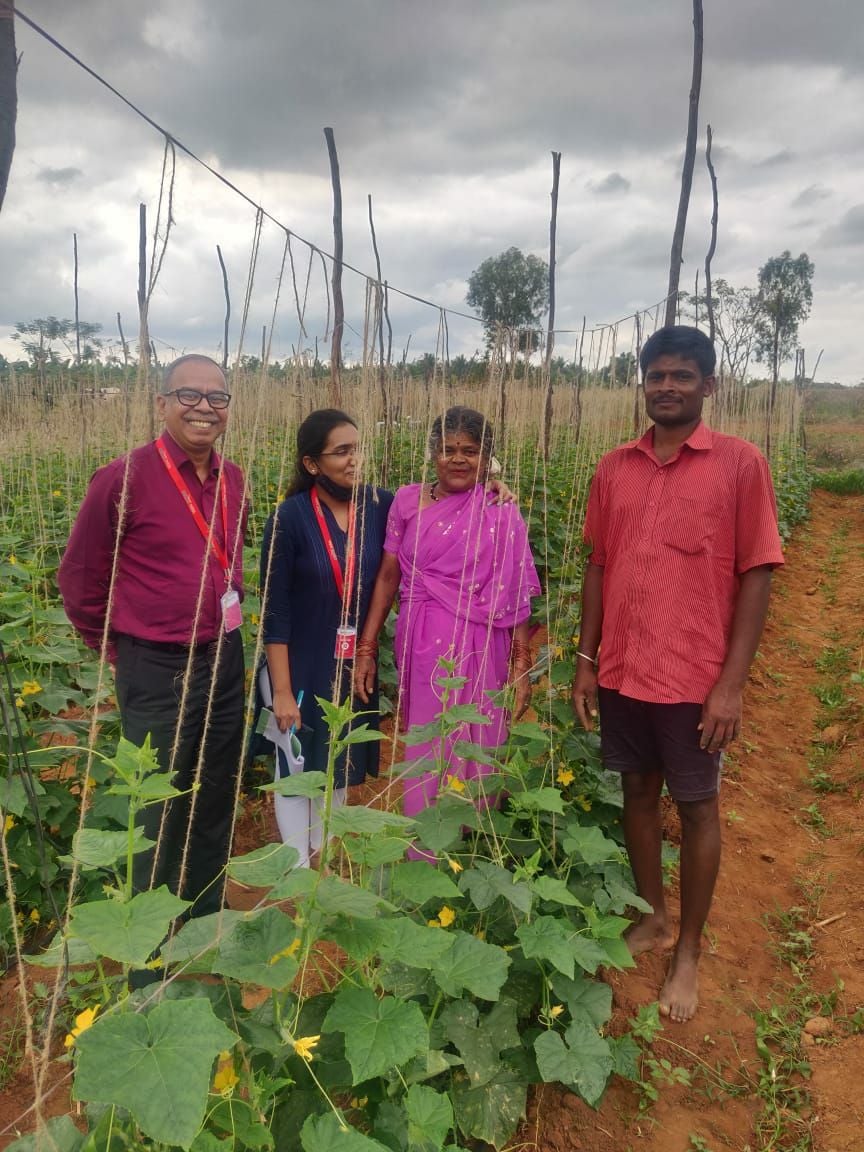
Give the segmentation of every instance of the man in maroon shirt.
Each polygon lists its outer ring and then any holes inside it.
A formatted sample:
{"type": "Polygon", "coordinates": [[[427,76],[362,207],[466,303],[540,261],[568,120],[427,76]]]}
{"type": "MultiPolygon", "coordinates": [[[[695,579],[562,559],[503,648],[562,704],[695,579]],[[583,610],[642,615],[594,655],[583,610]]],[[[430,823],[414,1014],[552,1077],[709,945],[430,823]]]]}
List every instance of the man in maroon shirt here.
{"type": "Polygon", "coordinates": [[[711,431],[701,420],[703,400],[715,390],[715,351],[709,339],[694,327],[672,326],[659,330],[646,342],[640,357],[647,413],[654,423],[644,436],[609,453],[601,460],[591,485],[584,535],[591,552],[583,580],[582,618],[572,699],[581,723],[589,730],[599,705],[604,766],[621,773],[624,801],[623,824],[627,849],[639,894],[653,908],[627,932],[632,955],[676,946],[659,999],[661,1012],[678,1021],[690,1020],[697,1008],[700,941],[711,903],[720,859],[719,782],[721,753],[740,732],[742,692],[766,617],[772,569],[783,562],[768,462],[751,443],[711,431]],[[660,798],[664,782],[679,811],[682,830],[680,869],[681,917],[677,943],[667,917],[661,870],[662,828],[660,798]]]}
{"type": "Polygon", "coordinates": [[[193,904],[192,914],[202,915],[221,908],[237,775],[242,754],[245,692],[242,643],[238,623],[246,507],[242,472],[215,452],[214,445],[226,429],[230,397],[221,368],[207,356],[186,355],[167,367],[157,405],[165,429],[159,439],[112,461],[94,474],[74,525],[57,577],[68,617],[90,648],[105,651],[115,666],[116,693],[125,737],[139,746],[149,734],[162,768],[174,772],[173,784],[185,794],[168,805],[148,806],[141,817],[146,837],[159,843],[155,850],[136,854],[133,879],[136,891],[165,884],[193,904]]]}

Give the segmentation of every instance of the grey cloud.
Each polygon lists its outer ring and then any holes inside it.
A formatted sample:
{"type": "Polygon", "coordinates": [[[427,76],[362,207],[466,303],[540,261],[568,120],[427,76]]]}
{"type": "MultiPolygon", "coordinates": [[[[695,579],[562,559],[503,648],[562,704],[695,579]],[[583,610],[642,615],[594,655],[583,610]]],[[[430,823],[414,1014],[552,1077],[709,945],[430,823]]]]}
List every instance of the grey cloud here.
{"type": "Polygon", "coordinates": [[[791,202],[791,207],[796,208],[809,207],[818,203],[831,197],[832,191],[820,184],[816,183],[808,186],[801,191],[791,202]]]}
{"type": "Polygon", "coordinates": [[[67,186],[73,183],[77,179],[83,176],[82,170],[76,167],[72,167],[52,168],[48,167],[41,170],[37,173],[36,179],[43,183],[53,186],[67,186]]]}
{"type": "Polygon", "coordinates": [[[614,195],[628,192],[631,187],[630,181],[617,172],[611,172],[604,179],[597,181],[589,181],[586,185],[587,189],[597,195],[614,195]]]}
{"type": "Polygon", "coordinates": [[[849,209],[838,222],[827,229],[822,233],[819,242],[826,247],[857,246],[864,244],[864,204],[859,204],[849,209]]]}
{"type": "Polygon", "coordinates": [[[788,149],[783,149],[772,154],[757,161],[754,167],[761,168],[775,168],[789,164],[796,158],[793,152],[788,149]]]}

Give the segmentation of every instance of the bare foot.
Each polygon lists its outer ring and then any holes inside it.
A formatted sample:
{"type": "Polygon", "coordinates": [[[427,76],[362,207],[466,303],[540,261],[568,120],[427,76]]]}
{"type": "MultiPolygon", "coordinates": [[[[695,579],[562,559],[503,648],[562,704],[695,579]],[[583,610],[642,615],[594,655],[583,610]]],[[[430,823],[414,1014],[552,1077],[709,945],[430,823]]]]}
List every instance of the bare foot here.
{"type": "Polygon", "coordinates": [[[666,950],[672,947],[675,941],[674,934],[665,922],[657,922],[649,917],[645,917],[630,927],[625,933],[624,938],[630,952],[634,958],[644,952],[656,950],[666,950]]]}
{"type": "Polygon", "coordinates": [[[676,952],[670,964],[666,979],[659,995],[659,1013],[677,1022],[689,1021],[694,1015],[698,1005],[698,953],[684,953],[676,952]]]}

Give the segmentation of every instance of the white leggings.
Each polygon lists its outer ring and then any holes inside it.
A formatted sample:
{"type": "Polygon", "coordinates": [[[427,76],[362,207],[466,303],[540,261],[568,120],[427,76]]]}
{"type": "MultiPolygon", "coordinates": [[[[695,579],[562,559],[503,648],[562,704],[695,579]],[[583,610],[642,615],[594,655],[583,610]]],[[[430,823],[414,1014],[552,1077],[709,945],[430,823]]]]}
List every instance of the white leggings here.
{"type": "MultiPolygon", "coordinates": [[[[324,798],[288,797],[278,795],[274,796],[276,818],[282,841],[295,847],[299,855],[298,867],[309,867],[310,853],[320,851],[322,844],[321,820],[324,808],[324,798]]],[[[347,788],[333,790],[331,811],[344,805],[347,797],[347,788]]]]}

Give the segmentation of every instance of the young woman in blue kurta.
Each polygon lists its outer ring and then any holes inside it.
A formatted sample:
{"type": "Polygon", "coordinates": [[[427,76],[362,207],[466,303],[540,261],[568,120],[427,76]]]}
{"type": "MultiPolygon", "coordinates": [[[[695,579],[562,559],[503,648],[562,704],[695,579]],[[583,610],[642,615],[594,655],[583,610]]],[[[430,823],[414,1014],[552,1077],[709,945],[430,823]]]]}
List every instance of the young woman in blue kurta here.
{"type": "MultiPolygon", "coordinates": [[[[318,699],[345,701],[351,690],[351,662],[336,660],[337,628],[346,624],[361,631],[380,562],[392,493],[365,485],[356,486],[358,432],[354,421],[342,411],[327,409],[313,412],[298,429],[295,474],[287,496],[265,528],[261,557],[261,589],[266,591],[263,613],[263,634],[273,696],[272,712],[281,733],[296,728],[306,771],[326,771],[330,736],[318,699]],[[355,561],[346,566],[350,520],[354,518],[355,561]],[[337,577],[351,582],[342,595],[337,577]],[[302,709],[296,702],[302,689],[302,709]]],[[[277,799],[277,815],[283,839],[299,848],[301,865],[317,847],[314,806],[290,803],[283,797],[277,799]]],[[[353,744],[336,762],[334,785],[337,789],[360,783],[369,775],[378,775],[379,742],[353,744]]],[[[370,703],[356,706],[368,714],[356,722],[376,727],[379,719],[377,689],[370,703]]]]}

